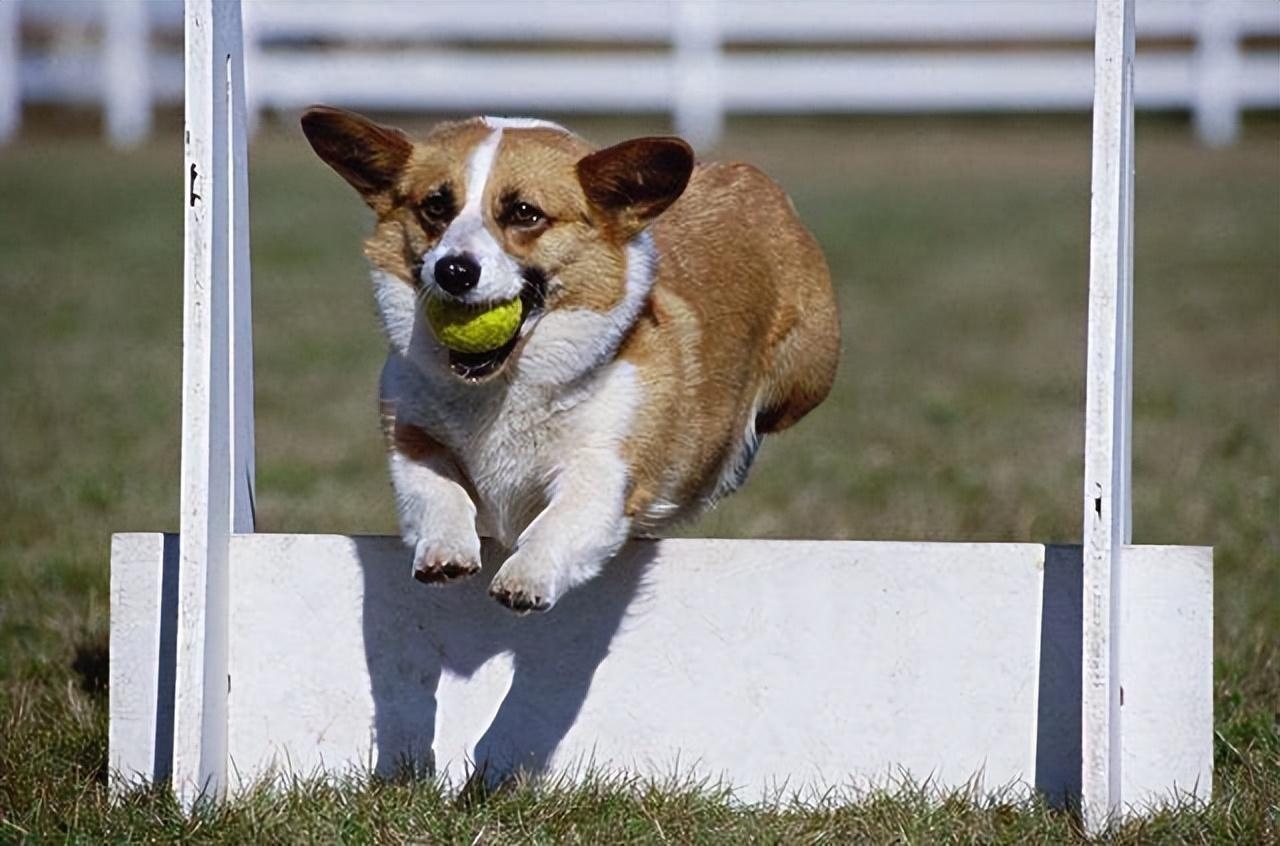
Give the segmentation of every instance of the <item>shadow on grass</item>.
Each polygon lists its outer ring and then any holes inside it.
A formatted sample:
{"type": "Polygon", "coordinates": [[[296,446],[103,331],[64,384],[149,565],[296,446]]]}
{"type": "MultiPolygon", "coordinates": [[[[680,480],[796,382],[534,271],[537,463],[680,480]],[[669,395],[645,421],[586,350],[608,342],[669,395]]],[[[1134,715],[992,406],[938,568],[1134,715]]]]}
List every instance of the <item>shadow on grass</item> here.
{"type": "Polygon", "coordinates": [[[79,642],[75,647],[71,665],[81,691],[99,700],[108,694],[109,665],[110,659],[108,635],[104,632],[79,642]]]}

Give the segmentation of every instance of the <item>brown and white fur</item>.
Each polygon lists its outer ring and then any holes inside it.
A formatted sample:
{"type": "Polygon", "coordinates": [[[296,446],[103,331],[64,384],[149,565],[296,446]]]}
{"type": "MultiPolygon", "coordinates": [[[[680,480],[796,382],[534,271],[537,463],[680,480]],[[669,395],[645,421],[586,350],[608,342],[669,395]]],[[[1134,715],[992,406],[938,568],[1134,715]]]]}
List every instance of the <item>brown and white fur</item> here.
{"type": "Polygon", "coordinates": [[[403,539],[413,550],[414,576],[425,582],[445,582],[480,570],[480,535],[493,536],[511,553],[492,580],[490,594],[516,611],[547,610],[564,592],[596,574],[630,536],[645,534],[700,511],[742,484],[762,435],[788,428],[827,396],[840,348],[836,307],[824,257],[779,186],[746,164],[696,164],[688,145],[676,138],[640,138],[598,151],[557,125],[535,120],[482,118],[441,125],[420,141],[349,112],[316,106],[301,119],[316,153],[358,190],[377,218],[364,250],[371,263],[377,306],[391,348],[381,378],[382,412],[403,539]],[[489,357],[452,354],[435,339],[422,313],[427,296],[449,296],[477,306],[523,296],[527,314],[512,344],[489,357]],[[438,262],[466,254],[480,270],[473,288],[450,295],[436,279],[438,262]]]}

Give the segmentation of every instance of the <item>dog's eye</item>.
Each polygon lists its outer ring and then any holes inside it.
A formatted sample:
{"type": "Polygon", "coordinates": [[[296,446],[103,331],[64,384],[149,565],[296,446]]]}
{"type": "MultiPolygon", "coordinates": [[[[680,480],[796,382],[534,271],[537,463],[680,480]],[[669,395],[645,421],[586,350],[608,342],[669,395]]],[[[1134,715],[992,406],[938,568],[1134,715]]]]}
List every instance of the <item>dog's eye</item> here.
{"type": "Polygon", "coordinates": [[[508,225],[527,227],[536,225],[545,219],[545,214],[535,206],[526,202],[517,202],[510,206],[506,216],[508,225]]]}
{"type": "Polygon", "coordinates": [[[447,188],[442,188],[426,197],[419,205],[420,214],[429,222],[436,223],[445,222],[453,213],[453,197],[447,188]]]}

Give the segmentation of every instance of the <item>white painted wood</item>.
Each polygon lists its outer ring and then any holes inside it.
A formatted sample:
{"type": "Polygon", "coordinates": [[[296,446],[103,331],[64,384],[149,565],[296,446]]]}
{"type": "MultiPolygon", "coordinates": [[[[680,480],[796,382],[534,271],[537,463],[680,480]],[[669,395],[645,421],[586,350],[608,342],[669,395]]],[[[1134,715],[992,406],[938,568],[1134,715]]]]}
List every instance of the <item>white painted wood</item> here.
{"type": "Polygon", "coordinates": [[[296,108],[300,105],[326,101],[346,103],[355,108],[407,110],[432,109],[467,111],[488,107],[523,113],[539,110],[570,111],[664,111],[670,108],[675,84],[669,57],[644,53],[632,56],[580,56],[576,64],[562,56],[472,54],[442,51],[410,51],[362,54],[344,51],[300,51],[291,55],[263,49],[255,66],[255,94],[262,108],[296,108]],[[398,85],[374,87],[369,84],[371,78],[397,79],[398,85]],[[467,80],[457,85],[440,85],[440,79],[467,80]]]}
{"type": "Polygon", "coordinates": [[[255,450],[251,267],[247,137],[250,122],[246,97],[245,53],[240,23],[236,22],[227,62],[229,101],[228,116],[228,188],[230,192],[230,224],[227,241],[230,278],[228,283],[229,311],[232,328],[230,339],[230,421],[232,429],[231,446],[231,511],[232,531],[238,533],[253,532],[255,527],[255,450]]]}
{"type": "MultiPolygon", "coordinates": [[[[157,533],[112,535],[110,573],[109,762],[112,787],[117,790],[162,778],[168,771],[167,754],[171,754],[171,745],[160,739],[161,711],[172,714],[172,675],[167,675],[168,696],[160,699],[162,668],[162,609],[173,613],[173,608],[165,609],[162,597],[165,536],[157,533]]],[[[170,739],[172,723],[167,723],[170,739]]]]}
{"type": "Polygon", "coordinates": [[[0,145],[9,140],[18,131],[21,121],[20,42],[18,7],[16,2],[0,3],[0,145]]]}
{"type": "MultiPolygon", "coordinates": [[[[1212,549],[1199,547],[1126,546],[1121,550],[1126,588],[1120,599],[1125,716],[1121,729],[1124,812],[1138,812],[1192,796],[1205,802],[1211,798],[1213,756],[1212,549]]],[[[1047,547],[1041,647],[1036,786],[1056,805],[1081,795],[1082,680],[1082,547],[1047,547]]]]}
{"type": "Polygon", "coordinates": [[[263,37],[258,22],[258,12],[261,7],[258,3],[251,2],[242,6],[243,52],[243,69],[245,104],[245,127],[247,135],[253,137],[261,119],[261,109],[258,99],[258,88],[253,81],[260,58],[263,37]]]}
{"type": "Polygon", "coordinates": [[[225,58],[219,61],[224,36],[216,20],[219,9],[211,0],[194,0],[186,5],[186,32],[185,203],[186,207],[183,420],[180,498],[180,597],[173,775],[174,789],[187,807],[206,790],[217,796],[225,777],[226,613],[228,596],[227,547],[230,534],[229,502],[230,436],[228,429],[228,343],[226,230],[228,191],[225,58]]]}
{"type": "MultiPolygon", "coordinates": [[[[265,97],[277,108],[296,108],[320,99],[343,100],[353,107],[473,111],[484,103],[512,109],[578,112],[642,110],[664,111],[670,107],[671,62],[659,56],[639,55],[634,60],[612,56],[549,57],[408,50],[401,54],[312,53],[284,56],[268,51],[264,55],[270,73],[248,93],[265,97]],[[439,71],[467,78],[466,86],[456,90],[432,86],[411,91],[382,91],[373,82],[391,73],[409,73],[411,79],[438,79],[439,71]],[[499,73],[542,73],[556,90],[508,79],[507,89],[500,84],[499,73]]],[[[990,112],[1034,110],[1086,110],[1091,104],[1092,63],[1088,54],[1038,55],[1006,54],[991,56],[929,52],[926,65],[894,53],[869,52],[851,56],[757,58],[738,54],[723,57],[721,75],[728,111],[785,114],[814,109],[835,112],[990,112]],[[839,74],[851,74],[857,85],[841,85],[839,74]],[[765,94],[754,90],[763,79],[765,94]]],[[[51,63],[35,59],[24,62],[21,74],[28,101],[94,103],[101,83],[93,56],[71,57],[51,63]]],[[[1182,110],[1192,107],[1198,71],[1192,54],[1154,54],[1142,57],[1140,90],[1134,93],[1137,107],[1150,110],[1182,110]]],[[[1273,109],[1280,105],[1280,52],[1255,51],[1242,57],[1233,95],[1242,108],[1273,109]]],[[[156,56],[151,69],[156,103],[181,102],[181,57],[156,56]]]]}
{"type": "Polygon", "coordinates": [[[558,0],[554,5],[505,0],[490,2],[470,0],[434,0],[407,14],[402,6],[393,2],[337,3],[321,5],[287,0],[248,3],[264,37],[294,37],[301,32],[328,39],[383,40],[396,31],[400,38],[434,40],[475,39],[484,41],[542,39],[597,42],[645,40],[670,41],[675,15],[672,1],[616,0],[604,4],[594,0],[558,0]]]}
{"type": "MultiPolygon", "coordinates": [[[[659,753],[681,742],[683,771],[726,771],[749,800],[777,767],[794,767],[793,787],[863,783],[901,760],[918,772],[942,752],[955,759],[934,776],[963,782],[959,760],[986,756],[985,786],[999,786],[1002,766],[1027,752],[1035,769],[1024,778],[1055,803],[1079,794],[1081,773],[1081,548],[1026,545],[665,541],[637,591],[635,554],[546,617],[515,618],[483,595],[483,579],[434,591],[404,578],[404,553],[395,537],[239,536],[231,542],[237,590],[229,732],[234,769],[245,783],[270,772],[329,773],[394,767],[394,749],[411,749],[457,782],[480,741],[489,752],[520,750],[557,771],[589,748],[596,763],[661,777],[671,773],[659,753]],[[1044,559],[1043,597],[1010,596],[1026,588],[1025,562],[1038,560],[1044,559]],[[1027,608],[1040,609],[1037,632],[1000,645],[998,629],[1028,625],[1027,608]],[[1038,674],[1019,680],[1028,639],[1036,649],[1038,674]],[[991,729],[970,708],[1001,710],[991,729]],[[1030,749],[1018,739],[1028,718],[1036,723],[1030,749]],[[827,707],[798,694],[826,689],[827,707]],[[603,655],[583,694],[583,672],[603,655]],[[977,635],[953,630],[975,618],[977,635]],[[1021,683],[1011,701],[1000,691],[1021,683]]],[[[1122,735],[1126,805],[1134,811],[1190,793],[1207,801],[1212,781],[1212,551],[1205,547],[1124,547],[1127,578],[1123,604],[1126,717],[1122,735]]],[[[155,661],[156,642],[171,644],[177,596],[155,616],[162,541],[176,550],[174,535],[119,535],[113,541],[112,765],[133,760],[140,780],[153,753],[149,703],[157,685],[126,670],[155,661]]],[[[172,713],[172,672],[168,709],[160,697],[155,712],[160,742],[172,713]]],[[[172,664],[161,647],[161,684],[172,664]]],[[[117,787],[137,783],[114,773],[117,787]]]]}
{"type": "Polygon", "coordinates": [[[135,146],[144,140],[151,132],[151,98],[149,72],[149,28],[146,9],[142,0],[114,0],[103,5],[104,33],[102,42],[104,83],[102,87],[103,107],[108,139],[115,146],[125,148],[135,146]]]}
{"type": "Polygon", "coordinates": [[[1087,829],[1101,832],[1121,806],[1121,750],[1120,655],[1121,552],[1129,527],[1129,423],[1131,400],[1132,199],[1133,152],[1132,147],[1134,20],[1133,0],[1097,0],[1092,188],[1083,527],[1082,806],[1087,829]]]}
{"type": "MultiPolygon", "coordinates": [[[[1240,114],[1236,78],[1239,73],[1242,59],[1238,19],[1242,11],[1242,4],[1228,0],[1201,1],[1201,18],[1195,53],[1197,63],[1193,113],[1197,135],[1201,141],[1211,146],[1224,146],[1234,141],[1239,134],[1240,114]]],[[[1272,79],[1276,87],[1280,89],[1280,74],[1272,79]]]]}
{"type": "Polygon", "coordinates": [[[1203,802],[1211,799],[1213,763],[1213,562],[1211,547],[1129,546],[1123,550],[1124,582],[1121,629],[1124,639],[1120,665],[1124,703],[1121,793],[1126,811],[1139,813],[1152,807],[1193,797],[1203,802]]]}
{"type": "MultiPolygon", "coordinates": [[[[460,785],[469,762],[485,758],[496,773],[518,764],[562,773],[590,760],[597,768],[660,777],[679,772],[726,778],[752,801],[781,786],[801,790],[885,780],[903,772],[944,785],[961,785],[979,771],[987,789],[1017,781],[1026,790],[1034,773],[1043,547],[1037,545],[677,540],[638,544],[600,578],[570,593],[549,615],[518,618],[487,597],[485,577],[438,590],[415,584],[406,574],[407,553],[397,539],[301,535],[253,535],[233,538],[230,746],[234,772],[251,781],[274,765],[299,774],[369,765],[388,774],[402,755],[435,768],[460,785]]],[[[501,563],[488,548],[486,573],[501,563]]]]}
{"type": "MultiPolygon", "coordinates": [[[[96,47],[93,51],[79,50],[56,54],[26,53],[22,58],[19,73],[22,101],[30,103],[48,103],[65,105],[100,106],[103,98],[104,75],[100,52],[96,47]]],[[[181,105],[183,101],[184,72],[181,52],[153,54],[149,59],[148,74],[152,82],[151,93],[153,105],[181,105]]]]}
{"type": "MultiPolygon", "coordinates": [[[[699,41],[696,28],[682,22],[686,2],[564,0],[550,5],[510,0],[444,0],[415,6],[411,15],[397,2],[324,3],[291,1],[248,3],[249,123],[262,108],[295,109],[323,100],[357,108],[469,112],[630,111],[673,112],[682,126],[695,113],[711,128],[713,97],[690,113],[699,90],[684,72],[689,54],[679,44],[699,41]],[[502,42],[542,44],[548,48],[526,56],[503,49],[502,42]],[[499,46],[451,51],[447,43],[476,41],[499,46]],[[592,50],[554,48],[575,41],[592,43],[592,50]],[[632,47],[621,54],[612,45],[632,47]]],[[[722,0],[713,3],[720,43],[752,50],[711,53],[719,105],[723,113],[880,112],[1083,110],[1091,107],[1091,67],[1086,42],[1092,32],[1093,6],[1083,0],[984,0],[981,4],[944,0],[896,0],[850,3],[804,0],[786,3],[722,0]],[[873,45],[876,50],[756,50],[755,45],[873,45]],[[901,50],[901,44],[961,49],[901,50]],[[1067,44],[1030,45],[1026,39],[1067,44]]],[[[1164,39],[1162,49],[1145,52],[1139,63],[1138,107],[1194,111],[1207,139],[1225,138],[1241,109],[1280,107],[1280,53],[1267,43],[1280,32],[1280,4],[1268,0],[1227,6],[1228,0],[1145,0],[1137,11],[1139,36],[1164,39]],[[1231,11],[1236,26],[1224,29],[1218,10],[1231,11]]],[[[33,51],[19,66],[24,99],[95,104],[106,96],[100,51],[95,47],[74,53],[33,51]]],[[[44,25],[94,26],[107,4],[67,1],[24,4],[23,15],[44,25]]],[[[180,101],[180,58],[169,53],[168,38],[149,45],[150,96],[158,103],[180,101]]],[[[180,6],[171,1],[146,3],[148,17],[159,34],[181,21],[180,6]]]]}
{"type": "MultiPolygon", "coordinates": [[[[729,0],[723,2],[726,40],[754,42],[788,41],[810,43],[854,41],[860,43],[929,41],[938,42],[1058,41],[1091,40],[1095,13],[1092,4],[1078,0],[988,0],[861,0],[836,4],[827,0],[792,0],[784,4],[758,2],[754,0],[729,0]]],[[[1198,25],[1199,8],[1187,0],[1144,0],[1137,8],[1138,32],[1144,37],[1161,38],[1184,37],[1198,25]]],[[[1276,13],[1270,0],[1251,2],[1241,4],[1250,29],[1276,28],[1276,13]]],[[[1224,0],[1209,0],[1216,5],[1224,0]]]]}
{"type": "MultiPolygon", "coordinates": [[[[255,0],[248,4],[262,22],[264,36],[293,39],[303,32],[325,39],[377,40],[392,37],[437,40],[522,41],[533,39],[564,41],[667,41],[678,28],[680,0],[613,0],[605,5],[594,0],[559,0],[551,6],[512,0],[435,0],[407,15],[398,2],[339,3],[292,0],[255,0]]],[[[784,4],[745,0],[718,0],[725,42],[875,43],[880,42],[986,42],[1027,40],[1080,41],[1093,37],[1093,5],[1079,0],[984,0],[980,3],[951,0],[862,0],[840,4],[826,0],[792,0],[784,4]]],[[[1193,0],[1143,0],[1137,20],[1144,37],[1184,37],[1196,31],[1200,11],[1193,0]]],[[[1275,26],[1271,0],[1243,3],[1244,22],[1251,30],[1275,26]]]]}
{"type": "MultiPolygon", "coordinates": [[[[296,109],[317,101],[337,102],[363,109],[473,111],[667,111],[678,85],[675,67],[662,55],[641,54],[634,57],[530,55],[411,51],[395,53],[315,52],[285,54],[267,50],[261,54],[255,94],[263,108],[296,109]],[[438,86],[441,76],[467,80],[460,86],[438,86]],[[404,85],[377,87],[373,79],[400,79],[404,85]]],[[[1054,55],[928,53],[918,56],[884,53],[827,56],[731,54],[720,59],[717,73],[724,107],[730,113],[787,114],[817,111],[898,113],[1019,111],[1036,109],[1081,110],[1091,105],[1092,62],[1085,52],[1054,55]]],[[[1184,109],[1190,105],[1196,67],[1190,54],[1144,56],[1139,104],[1151,109],[1184,109]]],[[[1280,104],[1280,55],[1248,58],[1236,83],[1241,105],[1265,108],[1280,104]]]]}
{"type": "Polygon", "coordinates": [[[189,807],[201,794],[218,795],[225,789],[227,664],[228,542],[234,528],[251,527],[252,421],[248,311],[247,233],[242,93],[232,93],[242,82],[239,71],[241,32],[238,3],[192,0],[186,5],[186,156],[184,178],[186,216],[183,415],[180,522],[180,584],[173,781],[180,800],[189,807]],[[246,356],[233,353],[243,343],[246,356]]]}
{"type": "Polygon", "coordinates": [[[720,6],[710,0],[678,0],[675,10],[676,24],[674,33],[675,89],[673,96],[674,123],[676,132],[698,147],[710,147],[723,133],[724,111],[721,78],[720,6]]]}

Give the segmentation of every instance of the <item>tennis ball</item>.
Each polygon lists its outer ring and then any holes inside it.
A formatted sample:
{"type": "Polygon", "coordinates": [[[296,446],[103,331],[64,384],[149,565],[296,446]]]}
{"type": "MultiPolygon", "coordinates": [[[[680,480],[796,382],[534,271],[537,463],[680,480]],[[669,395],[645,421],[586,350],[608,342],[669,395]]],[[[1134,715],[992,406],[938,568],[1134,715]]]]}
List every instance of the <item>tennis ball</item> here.
{"type": "Polygon", "coordinates": [[[427,319],[437,339],[451,350],[464,353],[483,353],[498,349],[508,342],[519,328],[523,310],[522,301],[518,298],[488,307],[474,307],[435,297],[427,300],[426,311],[427,319]]]}

